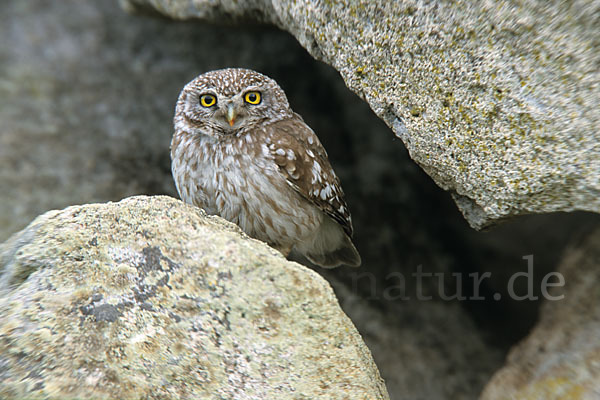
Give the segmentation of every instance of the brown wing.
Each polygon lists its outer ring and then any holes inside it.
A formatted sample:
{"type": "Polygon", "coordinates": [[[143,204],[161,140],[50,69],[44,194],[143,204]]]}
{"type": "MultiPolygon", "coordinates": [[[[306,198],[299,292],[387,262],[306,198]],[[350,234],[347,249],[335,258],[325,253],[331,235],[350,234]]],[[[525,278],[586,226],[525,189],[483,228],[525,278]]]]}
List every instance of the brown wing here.
{"type": "Polygon", "coordinates": [[[326,151],[313,131],[306,124],[299,115],[295,114],[291,118],[271,124],[266,127],[268,147],[280,171],[294,189],[304,197],[312,202],[341,225],[348,236],[352,237],[353,230],[350,213],[344,198],[344,194],[339,180],[331,166],[326,151]]]}

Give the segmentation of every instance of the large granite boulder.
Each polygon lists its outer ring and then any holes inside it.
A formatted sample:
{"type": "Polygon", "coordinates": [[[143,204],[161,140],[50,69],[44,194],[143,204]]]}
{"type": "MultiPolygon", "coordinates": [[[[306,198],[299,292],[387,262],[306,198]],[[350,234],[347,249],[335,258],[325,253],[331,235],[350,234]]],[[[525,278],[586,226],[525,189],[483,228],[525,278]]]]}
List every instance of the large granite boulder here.
{"type": "Polygon", "coordinates": [[[482,228],[498,220],[521,214],[579,210],[600,212],[600,134],[597,129],[600,119],[600,70],[596,67],[600,62],[600,5],[595,1],[563,2],[524,1],[520,3],[463,1],[447,2],[414,1],[320,2],[305,1],[121,0],[125,7],[133,11],[151,10],[179,19],[197,18],[217,22],[251,19],[274,24],[290,32],[312,55],[337,69],[349,87],[365,100],[405,143],[413,159],[443,188],[452,193],[460,209],[473,227],[482,228]]]}
{"type": "Polygon", "coordinates": [[[549,281],[558,286],[551,289],[546,296],[546,302],[542,307],[540,320],[531,334],[510,352],[506,365],[497,372],[485,389],[481,400],[519,399],[543,400],[564,399],[598,399],[600,394],[600,291],[597,286],[600,281],[600,228],[589,235],[583,243],[579,243],[566,254],[558,271],[563,278],[554,277],[549,281]]]}
{"type": "Polygon", "coordinates": [[[232,224],[169,197],[134,197],[115,203],[75,206],[59,211],[48,212],[0,246],[0,399],[190,399],[388,399],[385,386],[361,337],[340,308],[329,284],[313,271],[284,259],[277,251],[244,235],[232,224]]]}

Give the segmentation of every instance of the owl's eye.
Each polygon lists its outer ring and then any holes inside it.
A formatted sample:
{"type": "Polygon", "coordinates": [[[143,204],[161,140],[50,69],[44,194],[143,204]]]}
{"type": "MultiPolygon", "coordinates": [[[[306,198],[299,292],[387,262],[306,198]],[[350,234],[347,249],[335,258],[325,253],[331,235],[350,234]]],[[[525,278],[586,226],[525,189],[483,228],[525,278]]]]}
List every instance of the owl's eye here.
{"type": "Polygon", "coordinates": [[[212,95],[208,94],[205,94],[200,96],[200,104],[204,107],[210,107],[216,104],[216,97],[212,95]]]}
{"type": "Polygon", "coordinates": [[[244,100],[248,103],[254,105],[260,104],[261,100],[261,93],[257,91],[250,91],[244,95],[244,100]]]}

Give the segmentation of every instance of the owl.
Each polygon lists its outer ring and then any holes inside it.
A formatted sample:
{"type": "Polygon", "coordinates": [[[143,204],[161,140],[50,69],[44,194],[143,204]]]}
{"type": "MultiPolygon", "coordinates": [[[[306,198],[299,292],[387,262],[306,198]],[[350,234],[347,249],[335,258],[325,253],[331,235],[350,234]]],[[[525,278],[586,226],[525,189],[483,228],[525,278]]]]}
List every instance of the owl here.
{"type": "Polygon", "coordinates": [[[172,172],[179,195],[187,203],[203,208],[207,213],[220,216],[236,224],[249,236],[264,241],[287,256],[293,251],[301,254],[316,265],[329,268],[341,265],[360,266],[361,258],[351,240],[353,232],[351,217],[340,183],[330,164],[326,151],[315,134],[299,115],[292,111],[284,92],[273,79],[252,70],[232,68],[208,72],[195,78],[184,87],[178,98],[174,120],[174,133],[171,144],[172,172]]]}

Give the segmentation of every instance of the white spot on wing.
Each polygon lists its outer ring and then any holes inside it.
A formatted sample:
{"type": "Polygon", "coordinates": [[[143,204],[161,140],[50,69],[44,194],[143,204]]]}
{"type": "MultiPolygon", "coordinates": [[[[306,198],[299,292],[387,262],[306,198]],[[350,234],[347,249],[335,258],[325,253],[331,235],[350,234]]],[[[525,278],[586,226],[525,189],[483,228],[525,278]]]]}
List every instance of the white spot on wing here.
{"type": "Polygon", "coordinates": [[[265,157],[270,155],[270,152],[268,147],[264,144],[262,144],[261,147],[262,153],[264,157],[265,155],[265,157]]]}
{"type": "Polygon", "coordinates": [[[332,190],[332,186],[329,184],[328,184],[321,190],[320,195],[320,196],[322,200],[326,200],[327,198],[331,198],[332,190]]]}
{"type": "Polygon", "coordinates": [[[321,182],[321,172],[322,172],[320,164],[316,161],[313,162],[312,170],[313,176],[312,180],[312,184],[314,184],[317,182],[321,182]]]}
{"type": "Polygon", "coordinates": [[[322,171],[321,168],[320,164],[316,161],[313,162],[313,166],[312,168],[313,174],[320,176],[322,171]]]}

